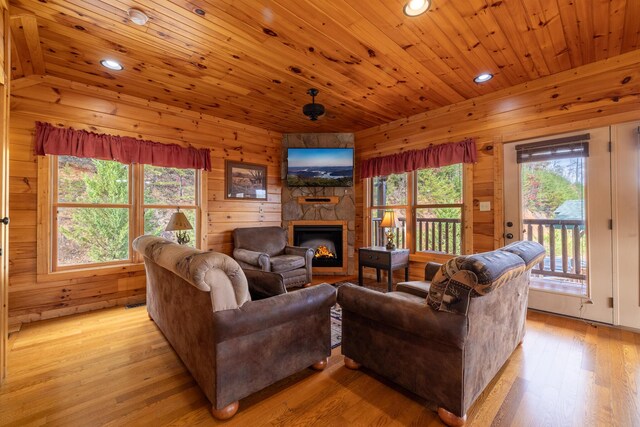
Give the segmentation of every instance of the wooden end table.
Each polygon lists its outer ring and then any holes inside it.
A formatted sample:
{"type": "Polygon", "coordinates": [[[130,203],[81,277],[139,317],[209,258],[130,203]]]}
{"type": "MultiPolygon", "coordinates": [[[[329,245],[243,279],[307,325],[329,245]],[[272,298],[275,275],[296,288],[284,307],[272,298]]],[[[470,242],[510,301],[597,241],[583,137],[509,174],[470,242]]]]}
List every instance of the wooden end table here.
{"type": "Polygon", "coordinates": [[[409,281],[409,249],[399,249],[389,250],[382,246],[375,246],[373,247],[367,247],[359,248],[359,265],[358,282],[360,286],[363,286],[363,267],[370,267],[376,269],[376,274],[377,282],[380,282],[380,270],[384,270],[388,271],[388,292],[392,292],[392,272],[403,267],[405,270],[405,281],[409,281]]]}

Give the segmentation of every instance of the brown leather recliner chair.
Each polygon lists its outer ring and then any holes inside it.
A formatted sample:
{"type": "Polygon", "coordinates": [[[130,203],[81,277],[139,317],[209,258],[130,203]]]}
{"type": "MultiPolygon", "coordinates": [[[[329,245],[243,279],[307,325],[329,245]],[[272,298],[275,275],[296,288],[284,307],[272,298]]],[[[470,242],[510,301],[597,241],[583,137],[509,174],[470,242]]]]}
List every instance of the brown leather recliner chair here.
{"type": "Polygon", "coordinates": [[[327,283],[290,293],[277,288],[278,283],[264,283],[261,289],[261,300],[251,300],[246,277],[238,264],[226,255],[213,252],[204,252],[153,236],[142,236],[133,241],[133,248],[144,256],[147,279],[147,309],[150,317],[156,324],[193,376],[212,405],[212,413],[218,419],[228,419],[236,413],[239,400],[309,366],[319,369],[324,369],[331,351],[330,309],[336,302],[336,290],[327,283]]]}
{"type": "Polygon", "coordinates": [[[448,425],[462,426],[465,422],[467,411],[522,341],[525,331],[530,269],[544,257],[545,249],[536,242],[517,242],[496,251],[454,258],[438,268],[430,263],[426,269],[428,283],[398,286],[398,291],[385,294],[350,284],[340,286],[338,293],[338,302],[342,308],[342,352],[345,356],[345,365],[353,370],[363,366],[424,398],[437,404],[439,417],[448,425]]]}
{"type": "Polygon", "coordinates": [[[233,257],[244,270],[257,270],[272,273],[280,278],[286,288],[299,287],[312,282],[312,263],[314,252],[311,248],[288,246],[286,231],[279,227],[250,227],[248,228],[238,228],[233,231],[234,245],[233,257]]]}

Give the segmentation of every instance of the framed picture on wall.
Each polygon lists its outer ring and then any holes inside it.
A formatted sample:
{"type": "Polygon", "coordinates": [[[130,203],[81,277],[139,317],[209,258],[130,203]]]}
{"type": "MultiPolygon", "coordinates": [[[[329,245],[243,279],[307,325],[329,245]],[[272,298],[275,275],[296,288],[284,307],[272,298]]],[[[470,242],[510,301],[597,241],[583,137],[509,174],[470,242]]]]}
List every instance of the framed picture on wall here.
{"type": "Polygon", "coordinates": [[[225,198],[230,199],[244,199],[267,200],[267,167],[262,165],[225,160],[225,198]]]}

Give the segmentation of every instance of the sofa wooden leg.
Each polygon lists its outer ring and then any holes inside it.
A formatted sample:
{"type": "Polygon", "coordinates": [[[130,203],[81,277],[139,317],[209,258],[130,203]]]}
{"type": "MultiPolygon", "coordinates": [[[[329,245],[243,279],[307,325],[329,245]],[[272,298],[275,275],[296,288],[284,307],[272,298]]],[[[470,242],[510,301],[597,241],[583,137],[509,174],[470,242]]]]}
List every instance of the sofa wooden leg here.
{"type": "Polygon", "coordinates": [[[324,359],[317,362],[312,365],[312,368],[315,370],[321,371],[325,369],[327,367],[328,363],[328,357],[324,358],[324,359]]]}
{"type": "Polygon", "coordinates": [[[461,427],[465,425],[466,421],[466,413],[463,417],[459,417],[445,409],[439,406],[437,412],[440,418],[447,426],[454,427],[461,427]]]}
{"type": "Polygon", "coordinates": [[[344,358],[344,363],[347,368],[349,369],[356,370],[360,369],[361,365],[361,364],[347,357],[344,358]]]}
{"type": "Polygon", "coordinates": [[[219,410],[212,406],[211,410],[212,414],[216,419],[221,420],[226,420],[232,418],[237,412],[239,407],[239,403],[240,402],[236,401],[232,403],[219,410]]]}

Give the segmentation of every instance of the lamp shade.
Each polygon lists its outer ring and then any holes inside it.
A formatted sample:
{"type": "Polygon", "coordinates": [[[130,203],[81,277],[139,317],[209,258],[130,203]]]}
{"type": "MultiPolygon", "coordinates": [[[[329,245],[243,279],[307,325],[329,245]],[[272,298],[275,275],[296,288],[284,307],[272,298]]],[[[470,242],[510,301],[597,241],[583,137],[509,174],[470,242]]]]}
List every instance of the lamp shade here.
{"type": "Polygon", "coordinates": [[[380,224],[380,227],[387,228],[392,227],[396,227],[395,214],[393,210],[386,210],[384,214],[383,218],[380,224]]]}
{"type": "Polygon", "coordinates": [[[188,230],[192,230],[193,228],[186,216],[183,212],[178,211],[178,212],[173,213],[164,231],[173,231],[188,230]]]}

